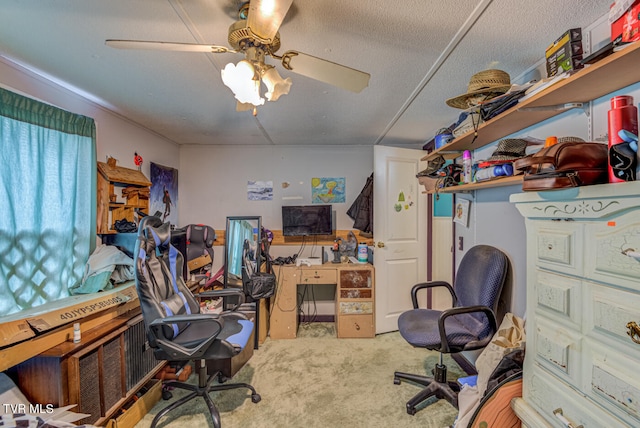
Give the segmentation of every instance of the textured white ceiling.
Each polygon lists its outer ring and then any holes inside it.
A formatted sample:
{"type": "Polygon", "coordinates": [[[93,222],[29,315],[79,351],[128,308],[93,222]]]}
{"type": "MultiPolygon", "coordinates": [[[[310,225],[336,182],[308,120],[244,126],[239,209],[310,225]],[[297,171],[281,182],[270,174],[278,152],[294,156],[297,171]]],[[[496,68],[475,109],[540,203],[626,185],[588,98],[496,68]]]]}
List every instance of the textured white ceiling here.
{"type": "Polygon", "coordinates": [[[26,65],[89,93],[105,106],[179,144],[373,145],[378,144],[419,148],[440,128],[455,121],[460,111],[446,106],[445,99],[464,93],[472,74],[490,67],[501,68],[515,78],[543,57],[545,48],[568,28],[588,26],[606,13],[612,0],[519,1],[515,0],[418,0],[392,1],[295,0],[280,30],[283,51],[293,49],[371,73],[370,85],[358,95],[287,71],[277,65],[281,74],[294,80],[290,93],[259,108],[257,118],[249,112],[236,112],[234,95],[221,82],[220,69],[243,58],[237,54],[214,54],[112,49],[104,45],[105,38],[132,39],[227,45],[228,28],[236,19],[240,0],[3,0],[0,11],[0,56],[26,65]]]}

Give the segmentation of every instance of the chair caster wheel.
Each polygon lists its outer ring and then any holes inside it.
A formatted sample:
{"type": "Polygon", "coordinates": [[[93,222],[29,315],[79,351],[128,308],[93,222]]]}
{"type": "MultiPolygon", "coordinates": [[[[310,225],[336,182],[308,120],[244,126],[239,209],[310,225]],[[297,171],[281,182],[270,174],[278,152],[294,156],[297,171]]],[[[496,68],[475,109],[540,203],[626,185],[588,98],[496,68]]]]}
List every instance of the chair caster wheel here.
{"type": "Polygon", "coordinates": [[[167,390],[163,390],[162,393],[162,399],[165,400],[170,400],[172,397],[173,396],[171,392],[167,390]]]}
{"type": "Polygon", "coordinates": [[[261,400],[261,396],[258,394],[252,394],[251,398],[253,403],[259,403],[261,400]]]}
{"type": "Polygon", "coordinates": [[[406,409],[408,414],[413,416],[414,415],[416,414],[416,408],[413,406],[407,405],[407,409],[406,409]]]}
{"type": "Polygon", "coordinates": [[[394,376],[394,381],[393,381],[395,385],[399,385],[401,384],[401,380],[399,378],[395,377],[394,376]]]}

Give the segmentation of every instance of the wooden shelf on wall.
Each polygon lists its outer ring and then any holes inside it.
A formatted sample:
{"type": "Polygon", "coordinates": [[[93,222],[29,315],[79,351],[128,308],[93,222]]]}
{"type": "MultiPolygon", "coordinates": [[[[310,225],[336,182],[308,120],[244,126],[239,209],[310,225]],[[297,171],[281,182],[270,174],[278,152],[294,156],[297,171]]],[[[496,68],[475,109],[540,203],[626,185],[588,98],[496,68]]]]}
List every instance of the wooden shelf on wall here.
{"type": "Polygon", "coordinates": [[[456,138],[442,147],[424,156],[421,160],[428,160],[440,155],[448,159],[459,157],[464,150],[474,150],[494,142],[504,137],[567,111],[557,107],[565,104],[580,103],[587,103],[593,100],[640,81],[640,75],[636,71],[640,62],[640,42],[627,45],[628,47],[578,71],[574,74],[547,88],[479,126],[476,139],[473,131],[456,138]]]}
{"type": "MultiPolygon", "coordinates": [[[[481,182],[460,185],[448,187],[439,190],[438,193],[464,193],[482,189],[500,187],[522,184],[523,175],[514,176],[494,179],[481,182]]],[[[437,192],[423,192],[426,193],[433,194],[437,192]]]]}
{"type": "MultiPolygon", "coordinates": [[[[346,240],[349,232],[354,232],[356,239],[359,243],[365,243],[368,245],[373,245],[374,239],[371,237],[363,237],[358,230],[336,230],[335,235],[325,235],[302,237],[286,237],[282,235],[282,230],[271,230],[274,236],[271,245],[300,245],[304,242],[307,244],[323,245],[327,246],[333,244],[335,239],[340,238],[346,240]]],[[[225,246],[225,230],[215,230],[217,239],[214,242],[214,246],[225,246]]]]}

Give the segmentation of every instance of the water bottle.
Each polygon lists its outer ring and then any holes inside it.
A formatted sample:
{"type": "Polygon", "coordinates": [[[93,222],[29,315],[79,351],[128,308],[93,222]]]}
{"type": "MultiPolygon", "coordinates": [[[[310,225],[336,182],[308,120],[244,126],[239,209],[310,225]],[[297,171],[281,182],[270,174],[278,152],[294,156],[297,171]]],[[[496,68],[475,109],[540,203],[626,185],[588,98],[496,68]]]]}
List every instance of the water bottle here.
{"type": "Polygon", "coordinates": [[[634,181],[636,178],[638,135],[638,109],[633,103],[633,96],[623,95],[611,98],[611,108],[608,113],[608,145],[609,149],[608,160],[608,172],[609,182],[613,183],[629,181],[634,181]]]}
{"type": "Polygon", "coordinates": [[[468,184],[472,182],[472,163],[471,154],[469,150],[465,150],[463,153],[463,179],[465,184],[468,184]]]}

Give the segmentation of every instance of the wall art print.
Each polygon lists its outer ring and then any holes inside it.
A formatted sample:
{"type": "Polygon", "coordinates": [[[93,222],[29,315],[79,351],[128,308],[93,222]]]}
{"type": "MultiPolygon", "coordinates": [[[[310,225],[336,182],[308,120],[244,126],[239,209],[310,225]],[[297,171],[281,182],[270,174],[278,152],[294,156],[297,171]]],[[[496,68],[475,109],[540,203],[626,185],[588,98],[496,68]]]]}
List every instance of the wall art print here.
{"type": "Polygon", "coordinates": [[[173,168],[164,166],[151,162],[150,165],[150,179],[152,183],[150,191],[150,215],[156,215],[161,218],[164,222],[169,222],[173,225],[178,225],[178,214],[177,210],[178,198],[178,170],[173,168]]]}
{"type": "Polygon", "coordinates": [[[248,200],[253,201],[258,201],[273,200],[273,181],[247,181],[247,194],[248,200]]]}
{"type": "Polygon", "coordinates": [[[322,204],[345,203],[346,199],[345,195],[346,191],[346,178],[327,177],[321,178],[315,177],[311,179],[312,191],[312,204],[322,204]]]}

